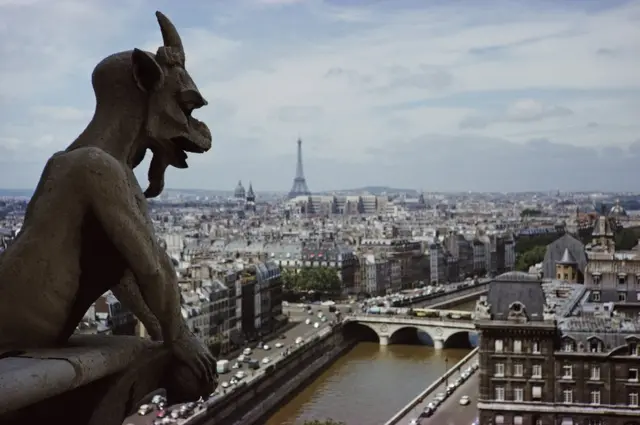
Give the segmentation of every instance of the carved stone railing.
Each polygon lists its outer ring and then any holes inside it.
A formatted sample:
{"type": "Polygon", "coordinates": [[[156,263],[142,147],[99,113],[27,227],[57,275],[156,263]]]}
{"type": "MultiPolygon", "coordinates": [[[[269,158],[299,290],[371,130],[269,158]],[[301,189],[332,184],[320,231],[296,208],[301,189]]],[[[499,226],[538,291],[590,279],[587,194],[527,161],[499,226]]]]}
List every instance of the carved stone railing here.
{"type": "Polygon", "coordinates": [[[6,353],[0,357],[0,425],[51,423],[63,423],[67,425],[121,425],[125,417],[132,413],[148,394],[164,385],[163,375],[171,360],[171,354],[160,344],[134,337],[117,336],[84,335],[71,337],[68,347],[53,349],[6,353]]]}

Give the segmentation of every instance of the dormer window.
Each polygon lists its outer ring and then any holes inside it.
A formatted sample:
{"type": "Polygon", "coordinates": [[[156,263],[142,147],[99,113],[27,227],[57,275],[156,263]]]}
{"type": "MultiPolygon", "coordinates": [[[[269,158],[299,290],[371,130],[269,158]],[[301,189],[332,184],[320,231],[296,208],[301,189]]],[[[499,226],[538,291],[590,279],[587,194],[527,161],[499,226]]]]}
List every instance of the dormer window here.
{"type": "Polygon", "coordinates": [[[638,356],[639,354],[638,345],[637,341],[630,341],[628,345],[629,351],[629,355],[632,356],[638,356]]]}
{"type": "Polygon", "coordinates": [[[566,338],[563,340],[562,347],[562,351],[568,353],[577,351],[576,350],[576,345],[574,340],[570,338],[566,338]]]}
{"type": "Polygon", "coordinates": [[[594,337],[589,339],[588,343],[589,351],[592,353],[598,353],[603,352],[603,345],[602,341],[597,338],[594,337]]]}

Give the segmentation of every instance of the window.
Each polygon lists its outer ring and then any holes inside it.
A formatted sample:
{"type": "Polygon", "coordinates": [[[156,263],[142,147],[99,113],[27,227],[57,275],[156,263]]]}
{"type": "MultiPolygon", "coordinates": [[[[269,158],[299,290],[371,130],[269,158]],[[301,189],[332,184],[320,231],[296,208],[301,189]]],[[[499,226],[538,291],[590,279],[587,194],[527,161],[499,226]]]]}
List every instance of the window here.
{"type": "Polygon", "coordinates": [[[495,400],[500,401],[504,401],[505,399],[505,392],[504,387],[496,387],[495,390],[495,400]]]}
{"type": "Polygon", "coordinates": [[[523,375],[523,364],[521,363],[518,363],[514,364],[514,376],[518,377],[522,377],[523,375]]]}
{"type": "Polygon", "coordinates": [[[537,364],[532,366],[532,378],[541,378],[542,376],[542,366],[537,364]]]}
{"type": "Polygon", "coordinates": [[[588,425],[603,425],[603,424],[602,420],[598,419],[588,419],[586,423],[588,425]]]}
{"type": "Polygon", "coordinates": [[[500,377],[504,376],[504,364],[502,363],[496,363],[495,366],[495,372],[494,376],[496,376],[500,377]]]}
{"type": "Polygon", "coordinates": [[[524,392],[523,388],[515,388],[514,391],[514,401],[519,402],[525,401],[524,400],[524,392]]]}
{"type": "Polygon", "coordinates": [[[534,341],[532,344],[532,353],[537,354],[541,353],[540,352],[540,344],[538,341],[534,341]]]}
{"type": "Polygon", "coordinates": [[[565,379],[571,379],[572,377],[572,365],[564,365],[563,368],[563,373],[562,378],[565,379]]]}
{"type": "Polygon", "coordinates": [[[590,394],[590,403],[593,405],[599,405],[601,401],[601,395],[599,390],[592,390],[590,394]]]}
{"type": "Polygon", "coordinates": [[[592,291],[591,294],[591,301],[594,302],[601,302],[600,291],[592,291]]]}
{"type": "Polygon", "coordinates": [[[514,340],[513,345],[513,352],[516,353],[521,353],[522,351],[522,341],[520,340],[514,340]]]}
{"type": "Polygon", "coordinates": [[[533,386],[532,389],[532,398],[538,400],[542,398],[541,396],[542,394],[542,387],[540,386],[533,386]]]}
{"type": "Polygon", "coordinates": [[[495,347],[494,351],[498,353],[504,352],[503,351],[503,341],[501,340],[495,340],[495,347]]]}
{"type": "Polygon", "coordinates": [[[602,342],[596,338],[593,338],[589,340],[589,351],[593,353],[602,352],[602,342]]]}
{"type": "Polygon", "coordinates": [[[494,420],[495,424],[504,424],[504,416],[502,415],[496,415],[494,420]]]}
{"type": "Polygon", "coordinates": [[[623,285],[627,283],[627,279],[626,275],[619,275],[618,278],[618,283],[621,285],[623,285]]]}
{"type": "Polygon", "coordinates": [[[564,391],[563,389],[563,402],[566,403],[573,403],[573,390],[569,389],[565,389],[564,391]]]}
{"type": "Polygon", "coordinates": [[[517,416],[514,416],[514,425],[523,425],[523,417],[519,415],[515,415],[517,416]]]}
{"type": "Polygon", "coordinates": [[[627,299],[627,293],[622,291],[621,291],[619,292],[618,293],[618,301],[626,301],[627,299]]]}
{"type": "Polygon", "coordinates": [[[638,380],[638,369],[634,368],[633,369],[629,369],[628,374],[628,380],[631,381],[637,382],[638,380]]]}
{"type": "Polygon", "coordinates": [[[543,425],[542,419],[539,417],[534,415],[532,423],[534,425],[543,425]]]}
{"type": "Polygon", "coordinates": [[[592,366],[591,370],[591,374],[590,379],[593,380],[597,381],[600,380],[600,367],[598,366],[592,366]]]}
{"type": "Polygon", "coordinates": [[[632,342],[630,343],[629,344],[629,354],[632,356],[638,356],[638,346],[636,342],[632,342]]]}
{"type": "Polygon", "coordinates": [[[636,392],[631,392],[633,393],[629,393],[628,402],[629,406],[637,407],[639,404],[639,394],[636,392]]]}
{"type": "Polygon", "coordinates": [[[569,275],[568,273],[564,273],[564,280],[567,281],[569,280],[569,275]]]}
{"type": "Polygon", "coordinates": [[[563,351],[566,352],[573,352],[574,350],[574,342],[570,339],[565,339],[563,343],[563,351]]]}

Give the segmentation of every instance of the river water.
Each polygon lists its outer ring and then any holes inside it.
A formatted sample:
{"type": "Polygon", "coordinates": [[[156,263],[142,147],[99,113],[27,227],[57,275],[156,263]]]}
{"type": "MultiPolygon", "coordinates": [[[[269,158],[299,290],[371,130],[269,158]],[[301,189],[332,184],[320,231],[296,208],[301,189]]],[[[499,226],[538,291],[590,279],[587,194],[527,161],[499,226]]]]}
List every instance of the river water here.
{"type": "MultiPolygon", "coordinates": [[[[270,417],[265,425],[301,425],[308,420],[329,418],[344,422],[348,425],[374,425],[383,424],[399,410],[445,372],[447,368],[453,366],[469,352],[471,348],[448,349],[437,351],[431,347],[420,344],[416,337],[413,345],[395,345],[381,346],[376,342],[362,342],[338,360],[289,402],[270,417]]],[[[457,310],[470,310],[476,302],[456,306],[457,310]]]]}

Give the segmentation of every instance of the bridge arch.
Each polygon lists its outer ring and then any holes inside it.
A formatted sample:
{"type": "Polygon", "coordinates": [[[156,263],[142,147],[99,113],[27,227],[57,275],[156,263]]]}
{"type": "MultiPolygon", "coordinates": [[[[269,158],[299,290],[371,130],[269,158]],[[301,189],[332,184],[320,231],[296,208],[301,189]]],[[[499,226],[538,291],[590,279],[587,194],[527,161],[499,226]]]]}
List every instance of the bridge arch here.
{"type": "Polygon", "coordinates": [[[433,345],[433,339],[428,330],[426,330],[419,326],[406,325],[404,326],[399,326],[390,333],[388,341],[388,344],[410,344],[433,345]]]}
{"type": "Polygon", "coordinates": [[[355,339],[361,341],[380,342],[380,336],[377,330],[373,327],[365,323],[358,322],[354,321],[349,321],[344,324],[342,331],[345,337],[355,339]]]}
{"type": "Polygon", "coordinates": [[[477,336],[477,333],[467,330],[457,330],[450,333],[444,340],[443,348],[473,348],[474,345],[473,340],[475,339],[474,336],[477,336]]]}

